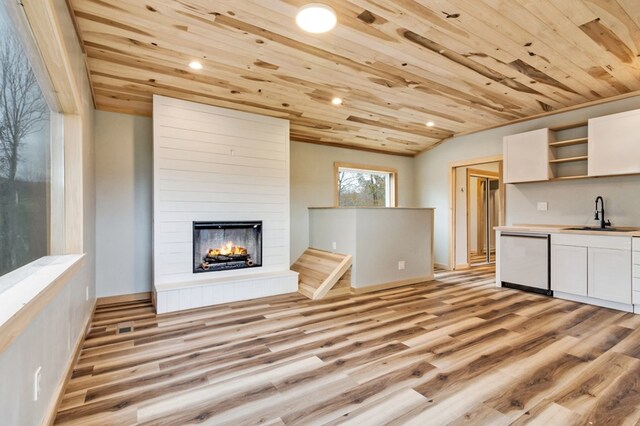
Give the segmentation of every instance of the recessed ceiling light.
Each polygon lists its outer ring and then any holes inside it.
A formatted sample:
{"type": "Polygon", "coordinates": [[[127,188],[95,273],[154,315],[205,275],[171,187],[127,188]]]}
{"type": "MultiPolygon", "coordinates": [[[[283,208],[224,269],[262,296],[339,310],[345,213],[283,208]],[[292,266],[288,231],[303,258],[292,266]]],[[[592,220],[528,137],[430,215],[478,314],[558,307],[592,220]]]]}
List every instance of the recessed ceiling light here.
{"type": "Polygon", "coordinates": [[[426,126],[431,127],[435,126],[435,123],[432,121],[428,121],[426,124],[426,126]]]}
{"type": "Polygon", "coordinates": [[[189,67],[195,70],[201,70],[203,67],[201,63],[197,61],[192,61],[191,63],[190,61],[189,67]]]}
{"type": "Polygon", "coordinates": [[[296,16],[296,24],[305,31],[312,33],[323,33],[329,31],[336,25],[337,21],[336,13],[331,7],[318,3],[310,3],[300,8],[296,16]]]}
{"type": "Polygon", "coordinates": [[[334,97],[331,102],[333,103],[331,104],[338,106],[342,104],[343,102],[343,100],[342,99],[338,97],[334,97]]]}

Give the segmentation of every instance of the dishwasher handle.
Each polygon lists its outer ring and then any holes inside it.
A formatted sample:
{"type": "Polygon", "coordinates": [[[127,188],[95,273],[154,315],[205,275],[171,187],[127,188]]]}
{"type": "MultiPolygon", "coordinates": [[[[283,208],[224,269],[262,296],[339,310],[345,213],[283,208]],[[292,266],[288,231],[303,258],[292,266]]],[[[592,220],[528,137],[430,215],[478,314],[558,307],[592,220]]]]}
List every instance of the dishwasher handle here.
{"type": "Polygon", "coordinates": [[[501,233],[501,237],[507,237],[526,238],[545,239],[549,239],[549,234],[538,234],[518,233],[501,233]]]}

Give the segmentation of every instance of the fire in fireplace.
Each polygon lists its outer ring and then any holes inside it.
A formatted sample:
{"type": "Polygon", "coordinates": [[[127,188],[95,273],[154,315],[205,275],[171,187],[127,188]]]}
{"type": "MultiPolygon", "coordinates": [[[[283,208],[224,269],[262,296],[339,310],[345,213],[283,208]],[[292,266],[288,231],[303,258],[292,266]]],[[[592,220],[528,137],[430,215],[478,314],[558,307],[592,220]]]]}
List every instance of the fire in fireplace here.
{"type": "Polygon", "coordinates": [[[243,268],[258,267],[262,265],[262,221],[253,222],[193,222],[193,273],[238,269],[243,268]]]}

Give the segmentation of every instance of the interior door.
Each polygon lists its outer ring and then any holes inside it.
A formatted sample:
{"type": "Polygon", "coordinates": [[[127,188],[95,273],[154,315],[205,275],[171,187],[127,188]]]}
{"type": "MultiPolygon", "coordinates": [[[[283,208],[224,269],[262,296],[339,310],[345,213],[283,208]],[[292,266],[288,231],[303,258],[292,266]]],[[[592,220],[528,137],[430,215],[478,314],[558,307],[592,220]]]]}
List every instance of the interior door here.
{"type": "Polygon", "coordinates": [[[499,179],[488,179],[488,183],[487,204],[488,208],[487,213],[488,220],[487,221],[487,233],[488,237],[487,246],[487,263],[495,263],[496,241],[496,233],[493,229],[499,225],[500,203],[500,183],[499,179]]]}
{"type": "Polygon", "coordinates": [[[494,228],[500,224],[500,181],[498,173],[486,170],[474,170],[468,174],[468,257],[470,266],[491,263],[495,263],[495,249],[496,245],[494,228]]]}
{"type": "Polygon", "coordinates": [[[475,225],[476,233],[475,250],[479,257],[483,257],[482,261],[487,262],[487,229],[489,220],[488,215],[488,204],[487,200],[488,192],[487,184],[488,180],[487,178],[474,177],[476,181],[476,207],[474,220],[476,221],[475,225]]]}
{"type": "Polygon", "coordinates": [[[489,226],[488,203],[488,178],[480,176],[469,176],[469,182],[468,189],[469,195],[468,228],[468,241],[469,263],[472,265],[483,264],[488,261],[488,232],[489,226]]]}
{"type": "Polygon", "coordinates": [[[456,268],[460,268],[496,262],[495,257],[496,238],[494,228],[504,222],[504,208],[502,172],[502,160],[484,163],[478,163],[473,166],[457,166],[451,168],[451,200],[452,206],[450,263],[456,268]],[[478,212],[481,212],[480,221],[480,226],[478,226],[478,212]]]}

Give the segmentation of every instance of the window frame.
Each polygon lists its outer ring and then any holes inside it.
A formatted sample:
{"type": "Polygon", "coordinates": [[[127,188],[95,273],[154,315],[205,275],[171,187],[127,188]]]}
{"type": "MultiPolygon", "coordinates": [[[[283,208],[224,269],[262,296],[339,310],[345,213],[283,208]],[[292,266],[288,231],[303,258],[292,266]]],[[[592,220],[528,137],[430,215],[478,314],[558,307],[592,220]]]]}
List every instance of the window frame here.
{"type": "MultiPolygon", "coordinates": [[[[82,84],[69,69],[69,58],[62,33],[58,27],[57,11],[33,2],[21,3],[12,1],[4,4],[7,22],[20,40],[50,112],[50,161],[48,198],[47,202],[49,211],[48,254],[8,273],[0,276],[0,280],[20,280],[0,295],[0,352],[7,348],[73,277],[90,262],[83,243],[83,173],[83,120],[91,120],[92,108],[76,85],[82,84]]],[[[83,68],[79,78],[88,78],[84,73],[84,62],[77,61],[77,66],[83,68]]]]}
{"type": "Polygon", "coordinates": [[[386,173],[390,176],[387,182],[387,187],[386,192],[388,195],[388,201],[386,207],[376,207],[372,206],[364,208],[391,208],[398,207],[398,173],[397,169],[391,167],[371,165],[369,164],[360,164],[345,162],[334,162],[334,169],[333,173],[334,179],[334,207],[338,208],[342,208],[339,203],[339,177],[338,179],[340,169],[347,169],[365,172],[382,173],[386,173]]]}
{"type": "Polygon", "coordinates": [[[8,273],[21,269],[41,260],[46,257],[56,254],[62,254],[58,249],[61,237],[59,230],[64,226],[64,218],[60,211],[64,209],[64,188],[54,188],[55,183],[54,179],[56,175],[64,174],[64,159],[57,155],[58,152],[64,152],[64,128],[60,119],[61,113],[58,97],[44,59],[39,49],[31,27],[21,4],[17,2],[8,2],[3,5],[4,16],[10,29],[20,41],[22,52],[29,63],[49,113],[49,165],[46,199],[47,205],[47,254],[8,273]]]}

